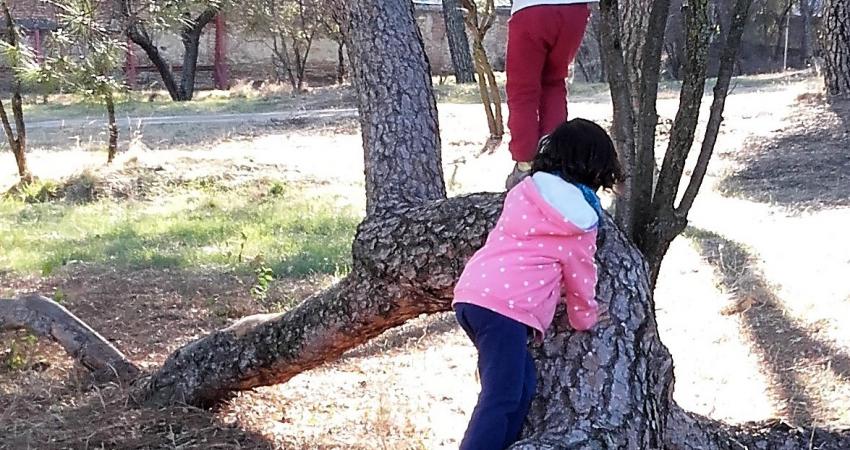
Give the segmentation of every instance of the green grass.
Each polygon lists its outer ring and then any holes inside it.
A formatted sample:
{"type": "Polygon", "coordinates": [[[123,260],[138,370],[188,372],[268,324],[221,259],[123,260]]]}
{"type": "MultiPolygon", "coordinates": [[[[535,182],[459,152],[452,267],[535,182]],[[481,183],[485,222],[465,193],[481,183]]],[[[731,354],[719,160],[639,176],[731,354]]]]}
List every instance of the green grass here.
{"type": "MultiPolygon", "coordinates": [[[[151,92],[135,92],[122,95],[116,104],[117,116],[181,115],[202,114],[250,113],[270,112],[289,108],[295,102],[295,98],[286,94],[264,95],[260,93],[253,95],[230,94],[221,92],[201,93],[195,100],[187,102],[173,102],[164,91],[160,93],[152,100],[150,98],[151,92]]],[[[25,114],[28,120],[33,121],[100,117],[105,116],[105,107],[99,103],[79,96],[69,95],[51,97],[47,103],[29,103],[25,105],[25,114]]],[[[34,97],[29,99],[35,101],[34,97]]]]}
{"type": "Polygon", "coordinates": [[[350,264],[350,245],[358,219],[353,211],[339,208],[327,201],[306,198],[277,184],[270,189],[202,190],[180,189],[168,196],[150,202],[104,200],[76,206],[65,202],[30,203],[8,198],[0,201],[0,268],[17,272],[49,274],[58,268],[73,261],[90,262],[128,268],[146,267],[169,268],[231,268],[238,271],[249,271],[260,265],[271,268],[278,275],[333,274],[347,271],[350,264]]]}

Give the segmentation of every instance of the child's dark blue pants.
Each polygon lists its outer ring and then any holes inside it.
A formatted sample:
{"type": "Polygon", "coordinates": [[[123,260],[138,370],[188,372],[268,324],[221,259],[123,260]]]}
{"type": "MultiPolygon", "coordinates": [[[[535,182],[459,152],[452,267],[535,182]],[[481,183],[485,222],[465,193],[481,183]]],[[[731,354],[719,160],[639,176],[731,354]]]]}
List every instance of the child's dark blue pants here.
{"type": "Polygon", "coordinates": [[[536,368],[527,347],[528,329],[526,325],[477,305],[459,303],[454,306],[458,322],[470,338],[478,351],[478,366],[481,382],[481,391],[466,432],[460,447],[461,450],[502,450],[514,443],[518,438],[536,389],[536,368]]]}

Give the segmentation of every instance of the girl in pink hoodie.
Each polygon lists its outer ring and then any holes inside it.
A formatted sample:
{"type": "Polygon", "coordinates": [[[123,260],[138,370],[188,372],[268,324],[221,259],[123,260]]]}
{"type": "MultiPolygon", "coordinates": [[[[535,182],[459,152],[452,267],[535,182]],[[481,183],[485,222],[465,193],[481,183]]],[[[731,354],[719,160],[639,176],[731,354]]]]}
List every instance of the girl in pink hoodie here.
{"type": "Polygon", "coordinates": [[[596,192],[599,188],[611,189],[622,177],[617,155],[610,137],[598,124],[582,119],[573,119],[561,125],[542,140],[531,170],[532,174],[508,192],[501,216],[484,245],[468,262],[455,288],[453,305],[459,323],[479,352],[478,368],[481,379],[481,392],[460,450],[497,450],[507,448],[517,440],[536,389],[536,369],[527,347],[527,339],[530,333],[540,342],[553,319],[555,309],[563,294],[566,303],[568,321],[575,330],[590,330],[598,320],[598,306],[595,300],[596,270],[594,262],[597,229],[603,213],[596,192]]]}

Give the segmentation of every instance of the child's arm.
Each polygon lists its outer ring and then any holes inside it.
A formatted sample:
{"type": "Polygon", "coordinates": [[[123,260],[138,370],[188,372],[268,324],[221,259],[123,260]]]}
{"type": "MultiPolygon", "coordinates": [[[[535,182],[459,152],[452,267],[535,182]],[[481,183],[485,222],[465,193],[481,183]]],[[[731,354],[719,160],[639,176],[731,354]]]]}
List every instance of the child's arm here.
{"type": "Polygon", "coordinates": [[[568,319],[571,326],[576,330],[582,331],[591,329],[597,323],[599,314],[597,301],[595,301],[597,276],[594,258],[596,247],[594,242],[587,242],[573,238],[570,243],[570,249],[565,258],[561,260],[563,275],[564,290],[568,319]]]}

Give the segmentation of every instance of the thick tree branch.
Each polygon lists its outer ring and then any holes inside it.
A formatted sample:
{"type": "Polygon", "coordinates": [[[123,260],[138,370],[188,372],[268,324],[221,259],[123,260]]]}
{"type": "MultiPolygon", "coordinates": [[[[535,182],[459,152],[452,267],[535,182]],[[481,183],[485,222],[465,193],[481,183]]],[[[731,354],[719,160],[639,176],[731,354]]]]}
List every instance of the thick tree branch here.
{"type": "Polygon", "coordinates": [[[406,208],[396,213],[368,218],[359,228],[352,252],[354,261],[352,273],[330,289],[312,296],[286,314],[252,317],[227,329],[216,332],[177,351],[141,387],[135,399],[149,404],[185,403],[208,406],[237,391],[284,382],[299,373],[335,359],[346,351],[418,315],[449,310],[454,284],[466,260],[482,245],[501,208],[501,195],[483,194],[433,202],[421,207],[406,208]]]}
{"type": "Polygon", "coordinates": [[[63,347],[72,357],[94,373],[97,378],[104,381],[113,381],[127,382],[136,378],[140,373],[139,369],[103,337],[59,304],[45,297],[37,295],[31,295],[13,299],[0,299],[0,331],[7,331],[19,329],[25,329],[38,336],[53,340],[63,347]]]}

